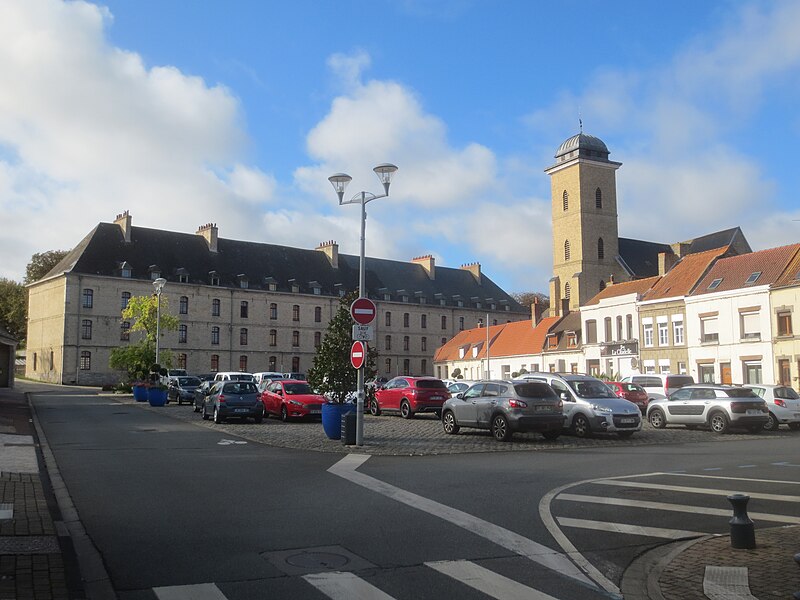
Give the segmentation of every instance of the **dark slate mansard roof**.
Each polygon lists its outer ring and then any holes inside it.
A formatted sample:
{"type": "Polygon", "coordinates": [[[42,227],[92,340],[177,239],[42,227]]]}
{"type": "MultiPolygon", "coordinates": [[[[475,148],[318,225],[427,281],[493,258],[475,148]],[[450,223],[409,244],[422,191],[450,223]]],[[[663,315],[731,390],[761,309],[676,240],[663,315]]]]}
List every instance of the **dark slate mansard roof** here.
{"type": "MultiPolygon", "coordinates": [[[[155,264],[163,277],[170,281],[178,281],[178,269],[185,269],[190,284],[210,284],[210,272],[215,271],[221,287],[240,287],[240,274],[248,278],[248,289],[268,289],[265,279],[274,278],[278,291],[291,291],[293,279],[301,293],[312,293],[309,282],[319,282],[322,295],[339,296],[340,288],[349,291],[358,289],[359,256],[339,254],[338,269],[333,269],[324,252],[277,245],[218,238],[218,253],[211,252],[204,238],[200,235],[137,227],[131,227],[131,243],[125,243],[121,229],[117,224],[101,223],[45,276],[50,277],[66,272],[121,277],[121,266],[124,261],[130,265],[133,279],[150,279],[150,267],[155,264]]],[[[498,309],[507,304],[510,312],[528,313],[519,303],[482,273],[481,284],[465,269],[435,266],[435,280],[431,280],[420,264],[367,257],[365,262],[367,294],[382,301],[384,294],[390,294],[391,300],[399,300],[401,289],[412,303],[421,294],[429,304],[439,304],[437,294],[442,294],[447,305],[454,306],[456,296],[463,300],[465,307],[470,307],[475,297],[485,306],[487,298],[497,304],[498,309]]]]}

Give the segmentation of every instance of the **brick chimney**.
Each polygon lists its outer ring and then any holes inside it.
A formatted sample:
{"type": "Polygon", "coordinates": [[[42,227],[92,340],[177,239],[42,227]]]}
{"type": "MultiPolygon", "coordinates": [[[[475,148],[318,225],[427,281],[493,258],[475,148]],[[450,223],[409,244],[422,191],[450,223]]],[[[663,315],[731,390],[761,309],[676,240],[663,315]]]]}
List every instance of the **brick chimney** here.
{"type": "Polygon", "coordinates": [[[687,241],[681,242],[671,244],[671,248],[677,257],[680,258],[686,255],[688,251],[691,246],[691,241],[687,241]]]}
{"type": "Polygon", "coordinates": [[[534,296],[533,301],[531,305],[531,314],[532,326],[535,328],[541,322],[543,311],[542,305],[538,296],[534,296]]]}
{"type": "Polygon", "coordinates": [[[196,234],[201,235],[206,241],[210,251],[215,253],[218,252],[218,229],[216,223],[208,223],[199,227],[196,234]]]}
{"type": "Polygon", "coordinates": [[[673,253],[660,252],[658,255],[658,275],[665,275],[678,261],[680,258],[673,253]]]}
{"type": "Polygon", "coordinates": [[[468,270],[475,278],[479,285],[481,284],[481,274],[480,263],[476,262],[474,263],[464,264],[459,267],[463,270],[468,270]]]}
{"type": "Polygon", "coordinates": [[[124,241],[127,243],[131,243],[131,228],[132,218],[127,209],[122,214],[118,214],[115,219],[114,224],[118,225],[121,229],[124,237],[124,241]]]}
{"type": "Polygon", "coordinates": [[[411,262],[422,266],[428,276],[430,280],[435,280],[435,259],[431,254],[413,258],[411,262]]]}
{"type": "Polygon", "coordinates": [[[324,253],[327,257],[331,264],[332,268],[338,269],[338,246],[337,242],[332,240],[325,242],[321,242],[315,249],[324,253]]]}

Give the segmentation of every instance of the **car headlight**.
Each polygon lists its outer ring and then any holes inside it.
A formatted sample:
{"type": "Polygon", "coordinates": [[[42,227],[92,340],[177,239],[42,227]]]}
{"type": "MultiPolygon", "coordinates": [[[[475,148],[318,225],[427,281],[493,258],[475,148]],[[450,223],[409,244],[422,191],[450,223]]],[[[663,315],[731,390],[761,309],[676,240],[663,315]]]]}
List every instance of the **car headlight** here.
{"type": "Polygon", "coordinates": [[[303,406],[303,403],[292,399],[287,401],[289,402],[288,403],[293,405],[296,406],[303,406]]]}
{"type": "Polygon", "coordinates": [[[595,412],[603,414],[610,414],[614,411],[611,408],[604,406],[596,404],[592,404],[591,407],[595,412]]]}

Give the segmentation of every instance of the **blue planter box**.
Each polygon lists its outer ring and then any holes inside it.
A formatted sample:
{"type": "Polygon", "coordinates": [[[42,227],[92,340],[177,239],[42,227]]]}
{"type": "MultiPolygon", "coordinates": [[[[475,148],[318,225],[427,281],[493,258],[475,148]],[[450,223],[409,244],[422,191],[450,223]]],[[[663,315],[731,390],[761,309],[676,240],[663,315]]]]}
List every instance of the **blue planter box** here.
{"type": "Polygon", "coordinates": [[[148,392],[147,388],[143,385],[133,385],[132,388],[134,400],[138,402],[144,402],[148,401],[148,392]]]}
{"type": "Polygon", "coordinates": [[[155,406],[159,407],[165,405],[167,400],[167,390],[153,387],[147,389],[147,399],[151,406],[155,406]]]}
{"type": "Polygon", "coordinates": [[[322,405],[322,423],[325,433],[329,439],[336,440],[341,440],[341,425],[342,415],[356,410],[356,405],[352,403],[339,404],[333,403],[327,403],[322,405]]]}

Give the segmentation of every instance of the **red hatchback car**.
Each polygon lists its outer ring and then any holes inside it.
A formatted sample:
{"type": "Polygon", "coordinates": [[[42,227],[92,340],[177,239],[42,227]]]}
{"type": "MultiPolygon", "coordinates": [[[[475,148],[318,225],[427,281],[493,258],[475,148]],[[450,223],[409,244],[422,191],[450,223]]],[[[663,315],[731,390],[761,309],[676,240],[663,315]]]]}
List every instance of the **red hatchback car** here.
{"type": "Polygon", "coordinates": [[[637,384],[626,382],[605,382],[610,386],[617,396],[628,400],[638,406],[642,414],[645,414],[649,400],[646,390],[637,384]]]}
{"type": "Polygon", "coordinates": [[[370,403],[370,413],[377,416],[383,411],[396,411],[404,418],[412,418],[417,412],[434,412],[438,418],[441,414],[442,405],[451,395],[446,386],[440,379],[429,377],[418,377],[400,376],[392,379],[375,392],[375,397],[370,403]]]}
{"type": "Polygon", "coordinates": [[[326,398],[322,395],[314,393],[308,382],[297,380],[277,380],[268,384],[262,391],[261,398],[266,414],[279,415],[284,422],[292,418],[315,417],[321,417],[322,405],[326,402],[326,398]]]}

